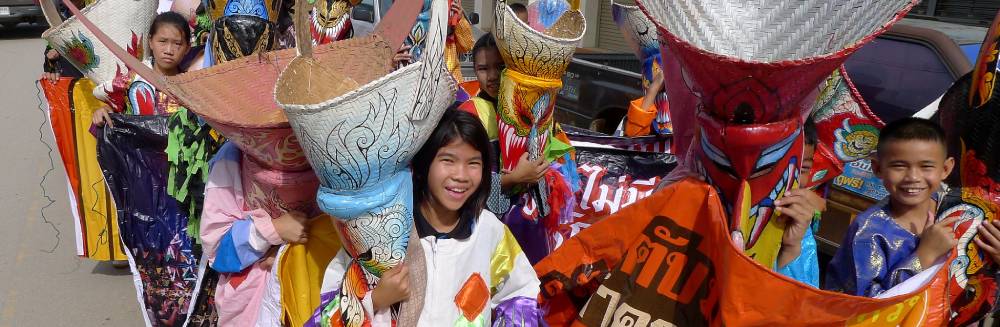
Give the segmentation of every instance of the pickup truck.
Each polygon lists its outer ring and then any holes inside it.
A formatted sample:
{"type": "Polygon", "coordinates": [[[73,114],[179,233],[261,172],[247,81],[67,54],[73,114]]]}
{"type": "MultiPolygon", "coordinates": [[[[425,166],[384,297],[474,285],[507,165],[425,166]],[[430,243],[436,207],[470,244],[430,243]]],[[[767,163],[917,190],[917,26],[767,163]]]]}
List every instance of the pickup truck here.
{"type": "Polygon", "coordinates": [[[633,53],[603,53],[588,49],[580,48],[577,52],[563,77],[563,86],[557,98],[554,116],[557,122],[611,135],[627,111],[629,101],[643,96],[641,70],[641,65],[633,53]]]}
{"type": "Polygon", "coordinates": [[[39,5],[39,0],[0,0],[0,24],[6,29],[11,29],[23,22],[32,23],[40,23],[44,24],[46,21],[39,5]]]}

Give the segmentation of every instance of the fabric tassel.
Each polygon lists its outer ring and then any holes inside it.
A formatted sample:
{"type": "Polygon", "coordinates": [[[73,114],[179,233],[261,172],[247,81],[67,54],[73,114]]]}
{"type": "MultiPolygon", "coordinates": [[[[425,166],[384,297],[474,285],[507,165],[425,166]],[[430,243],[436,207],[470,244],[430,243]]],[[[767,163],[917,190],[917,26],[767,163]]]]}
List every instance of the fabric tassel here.
{"type": "Polygon", "coordinates": [[[209,161],[211,157],[219,148],[222,142],[209,126],[205,124],[192,112],[182,107],[168,119],[168,143],[165,151],[168,162],[167,188],[168,194],[177,200],[182,210],[188,213],[187,234],[200,244],[199,231],[201,211],[204,199],[204,190],[208,175],[209,161]]]}
{"type": "Polygon", "coordinates": [[[548,326],[544,318],[544,311],[539,307],[536,299],[527,297],[514,297],[499,304],[494,310],[493,327],[543,327],[548,326]]]}

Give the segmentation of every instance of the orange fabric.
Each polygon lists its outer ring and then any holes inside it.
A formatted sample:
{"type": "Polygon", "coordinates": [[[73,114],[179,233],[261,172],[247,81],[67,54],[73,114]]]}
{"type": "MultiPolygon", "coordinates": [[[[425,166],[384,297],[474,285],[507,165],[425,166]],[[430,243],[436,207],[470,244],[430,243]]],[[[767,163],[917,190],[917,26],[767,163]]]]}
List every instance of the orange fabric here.
{"type": "Polygon", "coordinates": [[[80,180],[76,157],[73,122],[72,110],[70,100],[70,90],[74,79],[65,77],[60,79],[54,84],[43,79],[38,82],[41,87],[46,99],[48,103],[50,122],[55,138],[60,156],[66,169],[66,173],[75,197],[79,196],[76,191],[80,189],[80,180]]]}
{"type": "Polygon", "coordinates": [[[462,82],[458,85],[471,97],[477,96],[480,90],[480,85],[478,80],[470,80],[472,81],[462,82]]]}
{"type": "Polygon", "coordinates": [[[477,273],[473,273],[466,281],[454,299],[455,303],[466,318],[470,321],[475,321],[485,308],[490,296],[490,292],[483,278],[477,273]]]}
{"type": "Polygon", "coordinates": [[[76,255],[98,261],[123,260],[125,256],[118,240],[118,229],[116,211],[104,182],[104,178],[96,158],[96,139],[89,131],[93,112],[104,105],[91,95],[95,84],[87,79],[61,78],[53,84],[43,79],[38,84],[46,99],[50,123],[58,151],[69,182],[70,210],[75,221],[76,255]]]}
{"type": "Polygon", "coordinates": [[[551,326],[606,326],[645,321],[650,325],[658,325],[659,319],[676,325],[749,326],[802,325],[899,326],[940,326],[947,321],[949,303],[945,290],[948,274],[946,267],[939,270],[930,283],[911,293],[887,299],[872,299],[819,290],[792,280],[774,272],[742,254],[732,245],[726,232],[725,215],[717,195],[710,185],[688,177],[606,218],[568,240],[535,267],[542,283],[541,304],[549,309],[546,318],[551,326]]]}
{"type": "Polygon", "coordinates": [[[628,137],[635,137],[648,135],[650,132],[650,127],[656,116],[656,111],[655,106],[651,106],[648,108],[641,108],[643,98],[639,98],[630,102],[629,109],[627,113],[627,117],[624,134],[628,137]]]}

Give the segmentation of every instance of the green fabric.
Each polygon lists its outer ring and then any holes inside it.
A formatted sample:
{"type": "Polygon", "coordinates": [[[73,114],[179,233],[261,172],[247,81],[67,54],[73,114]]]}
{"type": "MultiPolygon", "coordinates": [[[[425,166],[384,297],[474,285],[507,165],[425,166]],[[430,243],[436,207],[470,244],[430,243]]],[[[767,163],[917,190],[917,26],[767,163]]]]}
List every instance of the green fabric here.
{"type": "Polygon", "coordinates": [[[208,161],[217,150],[221,142],[214,137],[212,130],[208,125],[200,121],[196,115],[185,108],[181,108],[168,119],[168,142],[166,150],[167,159],[169,164],[167,179],[167,193],[176,199],[181,209],[188,214],[187,234],[200,244],[199,234],[200,218],[204,197],[204,189],[208,174],[208,161]]]}
{"type": "Polygon", "coordinates": [[[554,137],[550,137],[549,143],[545,151],[546,159],[548,162],[552,162],[568,153],[573,150],[572,145],[565,143],[558,139],[554,137]]]}

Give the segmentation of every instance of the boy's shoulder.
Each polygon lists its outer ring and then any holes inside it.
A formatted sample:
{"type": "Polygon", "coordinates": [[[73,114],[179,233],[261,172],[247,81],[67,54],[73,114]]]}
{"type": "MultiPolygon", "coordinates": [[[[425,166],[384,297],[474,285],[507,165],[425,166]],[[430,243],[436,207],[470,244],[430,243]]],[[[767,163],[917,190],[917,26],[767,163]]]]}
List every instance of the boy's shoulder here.
{"type": "Polygon", "coordinates": [[[852,225],[857,225],[865,223],[871,220],[890,220],[893,218],[889,215],[888,206],[888,200],[886,199],[881,201],[880,201],[861,212],[857,214],[855,218],[852,223],[852,225]]]}

